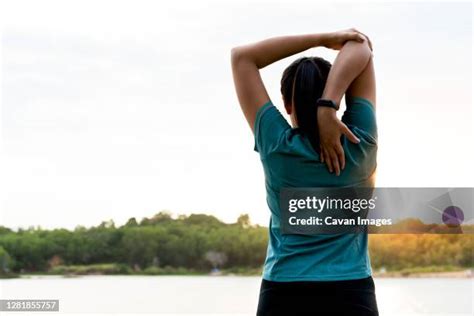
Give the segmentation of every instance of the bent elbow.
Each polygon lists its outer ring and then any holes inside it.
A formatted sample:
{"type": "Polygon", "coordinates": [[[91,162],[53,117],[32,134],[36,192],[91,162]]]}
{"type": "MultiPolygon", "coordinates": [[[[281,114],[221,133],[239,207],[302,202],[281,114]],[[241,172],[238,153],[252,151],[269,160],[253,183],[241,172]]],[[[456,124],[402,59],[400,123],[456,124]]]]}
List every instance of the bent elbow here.
{"type": "Polygon", "coordinates": [[[351,42],[351,46],[352,45],[358,49],[356,49],[361,59],[365,60],[365,62],[368,62],[372,57],[372,50],[367,40],[363,41],[365,42],[351,42]]]}
{"type": "Polygon", "coordinates": [[[238,61],[242,59],[242,51],[241,47],[235,47],[231,49],[231,62],[232,64],[236,64],[238,61]]]}

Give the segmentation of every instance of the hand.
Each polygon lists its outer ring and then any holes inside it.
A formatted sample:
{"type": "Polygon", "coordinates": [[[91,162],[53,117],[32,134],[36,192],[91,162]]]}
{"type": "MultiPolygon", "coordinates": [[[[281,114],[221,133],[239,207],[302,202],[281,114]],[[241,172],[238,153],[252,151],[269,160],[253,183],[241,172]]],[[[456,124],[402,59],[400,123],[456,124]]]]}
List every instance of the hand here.
{"type": "Polygon", "coordinates": [[[330,172],[336,171],[335,172],[338,177],[341,171],[345,168],[345,160],[344,151],[341,144],[341,136],[344,135],[353,143],[359,143],[360,141],[349,129],[346,125],[337,118],[335,109],[327,107],[319,107],[317,115],[320,141],[320,150],[321,162],[325,162],[330,172]]]}
{"type": "Polygon", "coordinates": [[[370,40],[366,35],[359,31],[354,28],[350,29],[329,33],[325,36],[325,40],[323,40],[322,46],[332,49],[336,50],[340,50],[344,45],[348,41],[352,41],[350,40],[356,41],[361,43],[367,40],[369,46],[372,51],[372,44],[370,40]]]}

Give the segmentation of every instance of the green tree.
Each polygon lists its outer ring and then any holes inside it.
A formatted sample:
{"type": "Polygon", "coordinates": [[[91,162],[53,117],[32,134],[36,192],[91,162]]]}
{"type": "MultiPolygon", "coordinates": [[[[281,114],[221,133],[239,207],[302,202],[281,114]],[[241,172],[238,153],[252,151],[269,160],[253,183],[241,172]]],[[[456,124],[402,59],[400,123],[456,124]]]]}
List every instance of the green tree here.
{"type": "Polygon", "coordinates": [[[2,247],[0,245],[0,274],[6,274],[10,272],[11,257],[10,256],[6,250],[2,247]]]}
{"type": "Polygon", "coordinates": [[[248,214],[243,214],[239,216],[237,220],[237,224],[243,228],[247,228],[251,226],[250,218],[248,214]]]}

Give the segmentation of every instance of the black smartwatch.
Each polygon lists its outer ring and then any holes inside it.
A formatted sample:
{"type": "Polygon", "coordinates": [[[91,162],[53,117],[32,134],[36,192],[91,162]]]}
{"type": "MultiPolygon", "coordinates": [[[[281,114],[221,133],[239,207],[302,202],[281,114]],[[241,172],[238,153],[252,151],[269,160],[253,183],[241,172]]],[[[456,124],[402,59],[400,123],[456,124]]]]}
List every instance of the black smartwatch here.
{"type": "Polygon", "coordinates": [[[316,104],[317,106],[321,106],[333,108],[337,111],[339,108],[334,101],[327,99],[323,99],[321,98],[317,100],[316,104]]]}

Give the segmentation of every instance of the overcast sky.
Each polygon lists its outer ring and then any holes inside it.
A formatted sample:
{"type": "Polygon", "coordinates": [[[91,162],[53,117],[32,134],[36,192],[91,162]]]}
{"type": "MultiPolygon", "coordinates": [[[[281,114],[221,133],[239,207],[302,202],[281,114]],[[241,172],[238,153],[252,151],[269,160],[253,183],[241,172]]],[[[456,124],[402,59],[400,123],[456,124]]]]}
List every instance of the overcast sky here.
{"type": "MultiPolygon", "coordinates": [[[[267,225],[269,213],[265,201],[263,173],[258,156],[253,150],[253,139],[237,103],[231,77],[229,60],[231,47],[271,36],[338,30],[354,26],[367,33],[373,41],[378,90],[379,150],[378,163],[378,186],[473,186],[472,167],[473,155],[472,66],[472,8],[470,3],[456,4],[429,3],[417,4],[321,4],[317,1],[275,1],[269,2],[223,1],[201,1],[159,1],[10,1],[1,5],[2,36],[1,205],[0,224],[15,228],[32,226],[73,228],[78,225],[96,225],[111,218],[119,225],[131,217],[142,218],[166,209],[176,213],[206,212],[230,223],[241,213],[249,213],[253,221],[267,225]]],[[[274,103],[282,108],[279,86],[281,72],[296,56],[263,69],[264,80],[274,103]]],[[[335,53],[319,48],[304,53],[334,59],[335,53]]]]}

